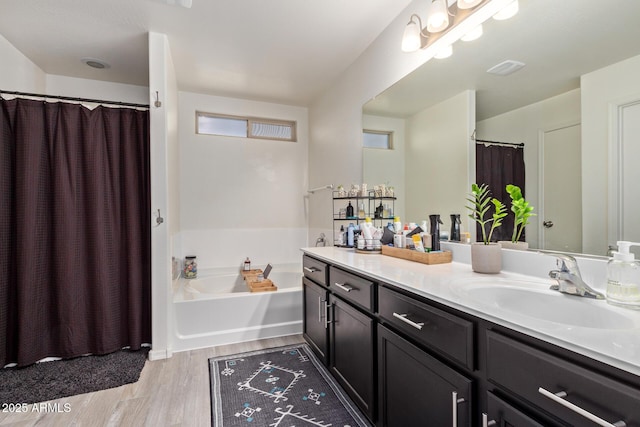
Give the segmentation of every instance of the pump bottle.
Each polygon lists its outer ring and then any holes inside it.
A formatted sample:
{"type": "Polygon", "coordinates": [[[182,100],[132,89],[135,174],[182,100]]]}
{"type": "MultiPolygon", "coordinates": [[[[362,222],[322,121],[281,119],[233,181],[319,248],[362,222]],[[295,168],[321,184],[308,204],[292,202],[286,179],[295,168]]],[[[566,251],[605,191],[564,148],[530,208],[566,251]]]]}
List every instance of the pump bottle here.
{"type": "Polygon", "coordinates": [[[640,310],[640,261],[636,260],[634,254],[629,252],[630,246],[640,246],[640,243],[636,243],[627,241],[617,241],[618,251],[613,251],[613,258],[607,263],[607,284],[606,297],[609,304],[640,310]]]}

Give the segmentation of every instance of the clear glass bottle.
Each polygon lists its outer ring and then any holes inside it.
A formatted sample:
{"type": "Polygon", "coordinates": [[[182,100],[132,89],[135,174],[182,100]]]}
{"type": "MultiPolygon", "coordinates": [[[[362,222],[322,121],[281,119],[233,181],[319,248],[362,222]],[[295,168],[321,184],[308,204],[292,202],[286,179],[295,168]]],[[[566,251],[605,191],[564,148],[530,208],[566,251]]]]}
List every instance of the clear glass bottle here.
{"type": "Polygon", "coordinates": [[[192,255],[185,257],[183,271],[183,277],[188,279],[192,279],[197,277],[197,257],[192,255]]]}

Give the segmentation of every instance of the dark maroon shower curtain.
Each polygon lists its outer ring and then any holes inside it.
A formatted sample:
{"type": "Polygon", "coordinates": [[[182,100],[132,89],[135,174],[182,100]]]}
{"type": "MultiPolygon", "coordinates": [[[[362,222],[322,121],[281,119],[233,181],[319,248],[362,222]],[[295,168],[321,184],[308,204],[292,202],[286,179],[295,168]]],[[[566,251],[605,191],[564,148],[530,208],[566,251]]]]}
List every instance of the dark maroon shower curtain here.
{"type": "MultiPolygon", "coordinates": [[[[503,203],[506,207],[508,214],[503,220],[503,225],[495,230],[492,236],[492,241],[510,241],[512,237],[514,218],[510,210],[511,200],[506,190],[506,184],[518,185],[521,189],[524,197],[525,191],[525,176],[524,149],[520,146],[513,146],[476,144],[476,184],[487,184],[492,195],[503,203]]],[[[478,225],[477,235],[480,242],[482,234],[478,225]]],[[[523,231],[520,241],[525,241],[525,235],[523,231]]]]}
{"type": "Polygon", "coordinates": [[[100,106],[93,110],[75,104],[46,102],[23,99],[0,100],[0,367],[14,362],[23,367],[47,356],[72,357],[89,353],[104,354],[129,346],[136,350],[151,339],[149,120],[148,111],[100,106]]]}

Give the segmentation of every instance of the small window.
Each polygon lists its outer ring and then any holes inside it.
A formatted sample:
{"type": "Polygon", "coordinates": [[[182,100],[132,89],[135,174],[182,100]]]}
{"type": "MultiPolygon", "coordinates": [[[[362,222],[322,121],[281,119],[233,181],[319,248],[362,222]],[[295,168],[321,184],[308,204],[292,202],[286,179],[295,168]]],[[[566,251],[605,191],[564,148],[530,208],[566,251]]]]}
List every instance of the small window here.
{"type": "Polygon", "coordinates": [[[197,124],[196,132],[200,134],[249,138],[276,140],[296,142],[296,122],[261,118],[232,116],[210,113],[196,112],[197,124]]]}
{"type": "Polygon", "coordinates": [[[392,149],[392,138],[393,132],[389,131],[383,131],[363,130],[363,147],[368,148],[392,149]]]}

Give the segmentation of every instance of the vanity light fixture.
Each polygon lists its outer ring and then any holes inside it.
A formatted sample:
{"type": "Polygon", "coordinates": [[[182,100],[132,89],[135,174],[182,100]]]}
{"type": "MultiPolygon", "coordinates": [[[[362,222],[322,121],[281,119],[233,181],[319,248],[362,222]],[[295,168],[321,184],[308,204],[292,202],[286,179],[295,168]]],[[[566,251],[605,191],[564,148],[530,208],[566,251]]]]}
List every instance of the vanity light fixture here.
{"type": "MultiPolygon", "coordinates": [[[[405,28],[402,41],[402,51],[407,52],[413,52],[421,49],[425,49],[442,37],[446,35],[447,41],[441,42],[450,44],[461,38],[465,41],[475,40],[483,34],[482,22],[492,16],[496,19],[506,19],[518,13],[518,0],[432,0],[430,4],[425,29],[422,25],[422,21],[418,15],[412,14],[405,28]],[[449,6],[454,8],[454,14],[449,11],[449,6]]],[[[434,57],[443,57],[439,51],[434,57]]]]}
{"type": "Polygon", "coordinates": [[[470,31],[461,37],[462,42],[463,41],[471,41],[475,40],[479,38],[483,35],[483,29],[482,24],[480,24],[470,31]]]}
{"type": "Polygon", "coordinates": [[[457,0],[457,7],[460,9],[469,9],[474,7],[478,5],[482,0],[457,0]]]}
{"type": "Polygon", "coordinates": [[[452,55],[453,51],[452,45],[448,45],[438,51],[434,56],[434,57],[438,59],[442,59],[450,57],[452,55]]]}
{"type": "Polygon", "coordinates": [[[435,33],[440,32],[446,29],[449,25],[449,12],[448,7],[447,0],[433,0],[430,6],[427,21],[427,31],[430,33],[435,33]]]}
{"type": "Polygon", "coordinates": [[[492,17],[496,20],[505,20],[510,18],[517,14],[519,10],[519,5],[518,0],[514,0],[514,1],[498,12],[492,17]]]}

